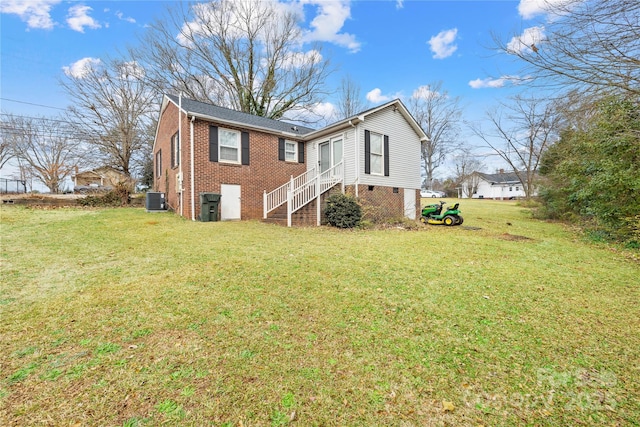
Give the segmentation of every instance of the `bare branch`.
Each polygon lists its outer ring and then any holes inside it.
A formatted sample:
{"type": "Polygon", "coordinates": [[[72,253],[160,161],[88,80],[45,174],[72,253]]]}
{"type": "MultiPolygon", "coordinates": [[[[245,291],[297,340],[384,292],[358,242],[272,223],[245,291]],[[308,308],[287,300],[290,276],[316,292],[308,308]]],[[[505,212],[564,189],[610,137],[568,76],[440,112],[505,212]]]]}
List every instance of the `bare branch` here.
{"type": "Polygon", "coordinates": [[[165,18],[154,23],[144,37],[141,48],[135,51],[136,58],[149,65],[151,83],[160,92],[181,93],[190,98],[274,119],[282,118],[288,111],[305,109],[311,111],[324,93],[324,82],[331,71],[329,60],[323,58],[320,48],[316,46],[307,51],[302,51],[302,31],[298,24],[300,17],[284,8],[278,8],[274,3],[257,0],[238,2],[227,0],[218,0],[211,2],[194,4],[188,7],[181,5],[169,10],[165,18]]]}
{"type": "Polygon", "coordinates": [[[636,0],[568,0],[564,2],[547,3],[548,16],[552,17],[540,32],[540,39],[530,45],[525,37],[515,35],[509,43],[494,37],[498,50],[515,56],[526,64],[522,74],[536,77],[529,82],[538,87],[557,87],[563,89],[578,89],[582,91],[590,91],[601,95],[615,92],[634,97],[640,96],[640,3],[636,0]]]}
{"type": "Polygon", "coordinates": [[[7,141],[14,156],[18,159],[22,173],[33,177],[44,184],[52,193],[59,193],[62,189],[63,182],[66,178],[71,176],[82,163],[84,150],[82,141],[74,137],[66,121],[61,119],[51,119],[43,117],[33,118],[8,114],[3,116],[1,129],[3,141],[7,141]]]}
{"type": "Polygon", "coordinates": [[[65,78],[61,80],[61,84],[68,94],[72,102],[68,112],[74,119],[74,131],[94,146],[103,164],[116,168],[128,176],[132,174],[132,165],[137,154],[147,145],[153,144],[146,130],[158,109],[155,103],[155,94],[145,80],[145,71],[137,62],[120,59],[106,59],[97,64],[89,65],[79,74],[66,73],[65,78]]]}
{"type": "Polygon", "coordinates": [[[510,103],[502,103],[500,107],[488,112],[487,117],[490,126],[489,130],[483,129],[478,125],[470,125],[471,129],[479,138],[511,167],[523,186],[526,196],[530,198],[534,191],[535,180],[541,156],[547,148],[557,140],[560,129],[561,117],[557,112],[556,105],[549,102],[529,97],[517,96],[512,98],[510,103]]]}
{"type": "Polygon", "coordinates": [[[459,147],[460,120],[462,111],[457,97],[450,97],[442,87],[442,81],[418,88],[408,102],[408,107],[413,116],[420,125],[430,140],[423,142],[421,149],[422,157],[422,163],[428,184],[432,183],[434,171],[444,162],[445,158],[459,147]]]}

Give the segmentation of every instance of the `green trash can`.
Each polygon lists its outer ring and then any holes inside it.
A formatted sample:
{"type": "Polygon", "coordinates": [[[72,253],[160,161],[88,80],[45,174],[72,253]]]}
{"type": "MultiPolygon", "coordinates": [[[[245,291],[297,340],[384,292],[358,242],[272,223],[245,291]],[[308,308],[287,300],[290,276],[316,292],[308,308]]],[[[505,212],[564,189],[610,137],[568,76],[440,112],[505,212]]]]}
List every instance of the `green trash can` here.
{"type": "Polygon", "coordinates": [[[200,219],[202,222],[217,221],[219,220],[218,211],[219,213],[219,206],[221,195],[216,193],[200,193],[200,200],[201,210],[200,219]]]}

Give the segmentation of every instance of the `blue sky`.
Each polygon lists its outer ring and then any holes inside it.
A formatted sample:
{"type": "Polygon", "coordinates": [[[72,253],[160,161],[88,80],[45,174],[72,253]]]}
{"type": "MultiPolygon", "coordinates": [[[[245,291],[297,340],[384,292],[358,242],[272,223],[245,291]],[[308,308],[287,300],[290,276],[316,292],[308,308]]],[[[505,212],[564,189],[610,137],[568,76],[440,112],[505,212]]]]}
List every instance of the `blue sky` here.
{"type": "MultiPolygon", "coordinates": [[[[492,52],[492,32],[508,42],[515,34],[524,37],[526,44],[543,36],[545,15],[541,12],[544,0],[457,1],[406,0],[368,1],[295,0],[292,6],[304,11],[305,40],[323,43],[323,54],[329,56],[337,71],[329,78],[328,87],[336,89],[343,75],[348,74],[360,85],[362,94],[373,106],[394,98],[407,99],[420,87],[439,81],[451,96],[459,96],[466,120],[479,120],[487,108],[518,90],[518,65],[509,55],[492,52]]],[[[166,6],[173,2],[152,1],[73,1],[51,0],[4,0],[0,3],[1,35],[1,73],[0,100],[2,112],[26,115],[57,115],[69,104],[58,83],[65,71],[71,72],[80,61],[114,55],[137,43],[137,36],[142,34],[149,23],[163,15],[166,6]]],[[[322,107],[330,110],[335,99],[328,97],[322,107]]]]}

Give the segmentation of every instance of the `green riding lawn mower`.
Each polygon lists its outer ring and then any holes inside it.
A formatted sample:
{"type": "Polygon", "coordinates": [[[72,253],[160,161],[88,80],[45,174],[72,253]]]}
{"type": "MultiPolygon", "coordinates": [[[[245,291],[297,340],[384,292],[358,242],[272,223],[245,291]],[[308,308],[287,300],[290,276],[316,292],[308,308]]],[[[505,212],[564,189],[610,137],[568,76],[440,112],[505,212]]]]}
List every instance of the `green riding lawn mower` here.
{"type": "Polygon", "coordinates": [[[443,225],[450,226],[461,225],[463,222],[463,218],[460,214],[459,203],[457,203],[451,208],[447,207],[445,210],[444,206],[447,202],[441,201],[438,203],[426,205],[422,210],[421,222],[436,225],[443,225]]]}

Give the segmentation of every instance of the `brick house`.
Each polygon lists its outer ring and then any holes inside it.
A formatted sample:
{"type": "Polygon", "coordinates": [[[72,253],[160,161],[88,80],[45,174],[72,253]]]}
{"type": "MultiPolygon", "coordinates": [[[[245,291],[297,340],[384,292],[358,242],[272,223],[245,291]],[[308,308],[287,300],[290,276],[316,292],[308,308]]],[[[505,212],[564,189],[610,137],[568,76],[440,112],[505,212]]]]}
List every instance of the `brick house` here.
{"type": "Polygon", "coordinates": [[[420,145],[427,137],[400,100],[395,100],[318,130],[285,122],[252,115],[188,99],[164,95],[154,143],[154,179],[153,190],[165,193],[167,206],[182,216],[195,220],[200,218],[200,193],[220,193],[220,216],[221,220],[246,219],[267,219],[283,215],[289,225],[315,225],[321,223],[323,199],[333,191],[342,191],[357,197],[369,217],[375,220],[406,217],[414,219],[418,216],[420,194],[420,145]]]}

